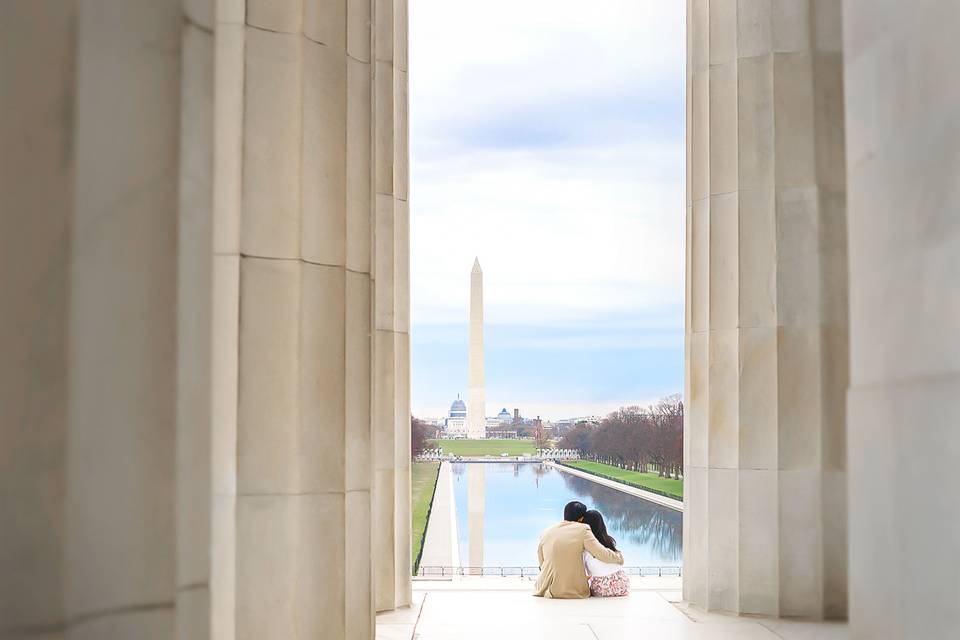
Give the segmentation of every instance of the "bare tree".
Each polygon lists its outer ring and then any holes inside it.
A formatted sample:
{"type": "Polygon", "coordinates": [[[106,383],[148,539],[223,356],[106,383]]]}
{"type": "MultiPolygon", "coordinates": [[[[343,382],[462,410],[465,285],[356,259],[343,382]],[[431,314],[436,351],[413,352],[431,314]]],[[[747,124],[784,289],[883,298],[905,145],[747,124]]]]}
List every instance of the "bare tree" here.
{"type": "Polygon", "coordinates": [[[661,476],[680,478],[683,472],[683,405],[681,395],[666,396],[650,407],[629,406],[621,408],[609,415],[596,427],[585,424],[578,424],[560,440],[559,447],[578,450],[583,457],[637,471],[646,471],[653,466],[661,476]]]}
{"type": "Polygon", "coordinates": [[[411,456],[415,457],[425,450],[430,431],[430,425],[423,421],[411,416],[411,456]]]}

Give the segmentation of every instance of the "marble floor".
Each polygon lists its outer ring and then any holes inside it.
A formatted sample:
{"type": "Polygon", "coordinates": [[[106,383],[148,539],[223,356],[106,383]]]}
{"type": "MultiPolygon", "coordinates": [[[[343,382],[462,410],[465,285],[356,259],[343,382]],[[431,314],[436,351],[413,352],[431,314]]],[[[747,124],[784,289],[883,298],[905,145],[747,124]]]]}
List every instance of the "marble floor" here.
{"type": "Polygon", "coordinates": [[[844,623],[820,623],[708,614],[690,608],[680,601],[680,580],[676,578],[634,578],[632,594],[626,598],[571,600],[547,600],[530,596],[530,581],[517,578],[463,578],[449,581],[414,581],[414,607],[379,615],[377,619],[377,640],[465,640],[478,639],[611,640],[649,638],[670,640],[847,640],[847,629],[844,623]]]}

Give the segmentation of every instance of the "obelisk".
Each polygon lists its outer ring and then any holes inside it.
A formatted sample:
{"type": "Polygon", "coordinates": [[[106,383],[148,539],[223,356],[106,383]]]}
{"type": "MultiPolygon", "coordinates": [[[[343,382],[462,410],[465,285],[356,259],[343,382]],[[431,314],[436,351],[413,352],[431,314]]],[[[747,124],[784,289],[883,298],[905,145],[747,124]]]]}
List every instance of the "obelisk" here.
{"type": "Polygon", "coordinates": [[[470,439],[485,439],[486,431],[484,377],[483,350],[483,276],[478,257],[472,269],[471,276],[470,325],[469,360],[469,393],[467,435],[470,439]]]}

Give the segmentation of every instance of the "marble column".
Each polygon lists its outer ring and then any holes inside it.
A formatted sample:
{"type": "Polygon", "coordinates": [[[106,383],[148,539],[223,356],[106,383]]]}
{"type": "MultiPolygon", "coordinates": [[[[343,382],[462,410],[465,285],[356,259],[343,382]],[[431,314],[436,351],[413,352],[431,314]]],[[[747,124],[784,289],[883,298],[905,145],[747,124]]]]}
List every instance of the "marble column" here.
{"type": "Polygon", "coordinates": [[[0,254],[4,262],[0,279],[0,354],[0,538],[0,637],[11,638],[63,637],[64,514],[66,426],[66,368],[70,222],[73,172],[72,139],[76,9],[74,1],[54,3],[17,0],[0,3],[0,254]]]}
{"type": "Polygon", "coordinates": [[[405,3],[380,7],[382,32],[375,66],[371,0],[133,0],[117,3],[3,3],[4,98],[0,134],[3,144],[4,253],[15,267],[2,292],[15,309],[0,319],[4,350],[2,439],[18,456],[4,464],[3,511],[17,518],[0,539],[0,629],[4,636],[91,638],[372,638],[374,618],[373,556],[390,559],[389,607],[409,603],[409,355],[405,3]],[[385,457],[392,483],[379,498],[390,506],[390,550],[372,554],[374,450],[385,457]],[[373,324],[391,345],[375,356],[373,324]],[[387,418],[374,440],[374,407],[387,418]],[[374,401],[374,380],[389,393],[374,401]],[[374,97],[374,66],[383,89],[374,97]],[[385,285],[374,292],[373,271],[385,285]]]}
{"type": "Polygon", "coordinates": [[[211,638],[211,579],[213,539],[211,535],[212,471],[211,407],[213,371],[211,347],[214,336],[212,321],[213,265],[212,236],[214,85],[214,2],[210,0],[191,0],[182,6],[179,162],[179,193],[177,303],[176,522],[176,638],[187,639],[211,638]]]}
{"type": "Polygon", "coordinates": [[[242,150],[242,168],[216,166],[224,181],[215,189],[217,222],[224,224],[217,255],[238,257],[239,304],[236,465],[236,638],[369,638],[373,632],[370,495],[371,277],[369,3],[352,0],[309,0],[302,2],[238,2],[230,19],[242,25],[242,43],[223,42],[242,74],[242,93],[236,85],[219,87],[242,102],[217,104],[217,117],[243,124],[218,128],[217,145],[242,150]]]}
{"type": "Polygon", "coordinates": [[[825,0],[770,2],[739,0],[692,0],[688,1],[687,298],[684,562],[684,597],[698,606],[737,613],[813,617],[842,617],[846,611],[845,389],[847,384],[846,235],[840,4],[825,0]]]}
{"type": "Polygon", "coordinates": [[[65,585],[66,637],[74,640],[124,638],[161,639],[175,635],[175,451],[177,334],[177,235],[180,90],[181,7],[174,0],[132,0],[120,3],[80,2],[76,38],[77,53],[74,132],[75,192],[70,238],[70,296],[66,369],[68,378],[65,585]]]}
{"type": "Polygon", "coordinates": [[[374,0],[373,15],[373,196],[375,212],[373,258],[374,290],[374,416],[374,478],[373,543],[376,610],[381,611],[409,605],[411,600],[410,461],[409,248],[407,82],[407,0],[374,0]]]}
{"type": "Polygon", "coordinates": [[[960,458],[960,346],[956,334],[960,318],[960,187],[960,90],[955,67],[960,51],[960,5],[954,2],[902,3],[845,2],[843,7],[849,210],[851,378],[848,400],[850,496],[850,635],[851,639],[952,637],[960,624],[960,598],[956,595],[960,573],[960,502],[956,499],[957,463],[960,458]]]}

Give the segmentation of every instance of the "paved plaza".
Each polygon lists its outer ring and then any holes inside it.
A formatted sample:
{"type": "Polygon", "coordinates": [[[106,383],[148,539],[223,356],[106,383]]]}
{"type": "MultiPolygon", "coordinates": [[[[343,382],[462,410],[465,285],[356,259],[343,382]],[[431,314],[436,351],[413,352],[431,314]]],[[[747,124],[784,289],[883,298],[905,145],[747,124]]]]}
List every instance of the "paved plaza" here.
{"type": "Polygon", "coordinates": [[[626,598],[592,598],[584,600],[552,600],[533,597],[528,579],[487,577],[437,581],[414,581],[413,607],[382,614],[377,617],[377,640],[463,640],[480,639],[513,640],[613,640],[645,638],[668,640],[844,640],[848,637],[846,623],[821,623],[703,613],[681,602],[680,578],[633,578],[633,592],[626,598]]]}

